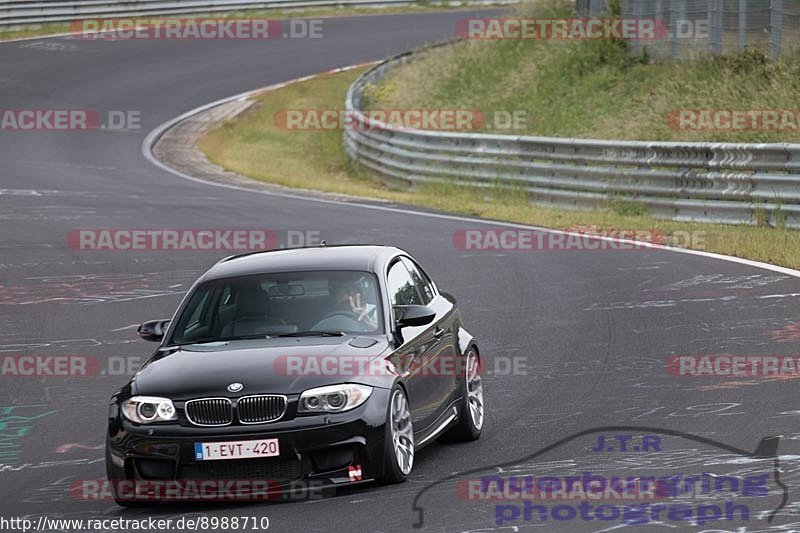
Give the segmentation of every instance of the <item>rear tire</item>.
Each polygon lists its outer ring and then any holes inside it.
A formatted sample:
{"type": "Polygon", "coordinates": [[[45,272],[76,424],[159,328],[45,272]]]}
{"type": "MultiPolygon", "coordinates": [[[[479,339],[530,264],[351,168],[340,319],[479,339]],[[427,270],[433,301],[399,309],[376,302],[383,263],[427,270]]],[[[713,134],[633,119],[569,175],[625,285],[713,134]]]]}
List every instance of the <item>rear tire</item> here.
{"type": "Polygon", "coordinates": [[[465,442],[477,440],[481,435],[485,420],[485,408],[481,377],[482,366],[480,357],[475,347],[470,347],[465,357],[465,376],[462,397],[459,407],[459,421],[442,437],[444,442],[465,442]]]}
{"type": "Polygon", "coordinates": [[[388,484],[404,482],[413,469],[414,457],[414,446],[413,427],[409,405],[405,392],[399,385],[395,385],[390,396],[385,427],[384,465],[383,474],[379,481],[388,484]]]}

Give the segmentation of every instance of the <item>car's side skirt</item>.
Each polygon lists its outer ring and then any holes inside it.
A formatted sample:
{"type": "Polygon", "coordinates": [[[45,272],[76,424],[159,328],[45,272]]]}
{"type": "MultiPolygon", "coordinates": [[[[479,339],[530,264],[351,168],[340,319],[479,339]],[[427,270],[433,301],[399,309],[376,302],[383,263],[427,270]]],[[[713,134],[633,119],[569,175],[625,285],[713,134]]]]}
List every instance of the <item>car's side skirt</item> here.
{"type": "Polygon", "coordinates": [[[458,413],[458,409],[456,405],[452,405],[444,415],[444,417],[440,423],[426,436],[415,444],[415,449],[420,449],[436,437],[442,433],[457,419],[458,413]]]}

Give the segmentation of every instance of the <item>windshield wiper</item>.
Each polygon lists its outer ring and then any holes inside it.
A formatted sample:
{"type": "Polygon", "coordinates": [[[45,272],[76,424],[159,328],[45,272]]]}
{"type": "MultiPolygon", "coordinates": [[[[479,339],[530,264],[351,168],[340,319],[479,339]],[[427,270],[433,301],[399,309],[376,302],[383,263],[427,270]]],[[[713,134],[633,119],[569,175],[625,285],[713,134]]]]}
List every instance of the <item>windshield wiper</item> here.
{"type": "Polygon", "coordinates": [[[193,341],[174,345],[175,346],[186,346],[217,342],[224,342],[238,340],[268,339],[272,337],[272,336],[264,334],[254,334],[252,335],[229,337],[211,337],[198,339],[193,341]]]}
{"type": "Polygon", "coordinates": [[[340,337],[345,335],[345,333],[340,331],[330,331],[311,330],[307,331],[302,331],[283,334],[275,335],[277,337],[340,337]]]}

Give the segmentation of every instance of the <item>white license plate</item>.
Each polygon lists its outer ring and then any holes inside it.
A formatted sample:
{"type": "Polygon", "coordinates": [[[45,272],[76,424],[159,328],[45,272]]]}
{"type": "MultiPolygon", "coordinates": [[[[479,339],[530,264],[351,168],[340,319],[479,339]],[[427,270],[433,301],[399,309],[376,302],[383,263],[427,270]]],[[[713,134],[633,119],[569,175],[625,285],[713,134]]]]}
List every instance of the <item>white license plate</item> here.
{"type": "Polygon", "coordinates": [[[271,457],[278,456],[280,452],[279,447],[278,438],[272,439],[241,441],[211,442],[195,442],[195,460],[223,460],[249,458],[271,457]]]}

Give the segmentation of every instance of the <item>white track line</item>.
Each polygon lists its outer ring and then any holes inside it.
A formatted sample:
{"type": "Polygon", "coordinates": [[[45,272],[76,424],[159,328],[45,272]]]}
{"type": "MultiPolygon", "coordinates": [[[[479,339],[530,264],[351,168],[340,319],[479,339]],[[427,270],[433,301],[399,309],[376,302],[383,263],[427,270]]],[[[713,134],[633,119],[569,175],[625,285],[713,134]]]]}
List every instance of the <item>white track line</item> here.
{"type": "Polygon", "coordinates": [[[247,99],[255,95],[325,75],[346,71],[365,66],[377,64],[378,61],[343,67],[245,92],[200,106],[160,125],[148,133],[142,144],[141,151],[145,158],[158,167],[178,177],[203,184],[277,197],[334,205],[344,206],[445,220],[529,230],[623,243],[725,261],[776,272],[800,278],[800,271],[794,269],[717,253],[674,247],[627,239],[573,232],[524,224],[446,214],[423,212],[405,208],[384,206],[306,196],[299,194],[286,193],[255,189],[224,183],[206,181],[184,173],[170,167],[158,160],[152,152],[152,148],[163,134],[178,123],[199,113],[231,101],[247,99]]]}

